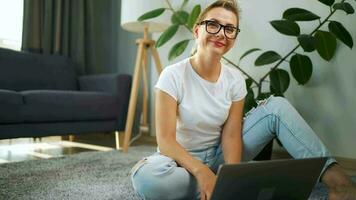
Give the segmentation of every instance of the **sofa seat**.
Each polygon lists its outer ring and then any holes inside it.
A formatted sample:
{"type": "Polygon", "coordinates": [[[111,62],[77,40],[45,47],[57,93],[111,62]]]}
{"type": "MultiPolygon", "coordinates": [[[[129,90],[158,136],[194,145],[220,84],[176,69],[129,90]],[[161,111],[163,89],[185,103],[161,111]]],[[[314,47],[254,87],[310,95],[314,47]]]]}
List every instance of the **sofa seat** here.
{"type": "Polygon", "coordinates": [[[47,122],[85,121],[96,120],[113,120],[117,119],[118,99],[115,95],[103,92],[81,91],[40,90],[31,90],[20,92],[0,89],[0,120],[2,124],[15,123],[47,122]]]}
{"type": "Polygon", "coordinates": [[[85,91],[67,91],[45,90],[29,90],[21,92],[24,99],[24,105],[22,111],[23,122],[58,122],[92,120],[108,120],[117,119],[118,101],[118,97],[110,93],[85,91]]]}
{"type": "Polygon", "coordinates": [[[8,90],[0,89],[0,123],[15,123],[22,122],[21,118],[19,117],[21,112],[21,108],[24,102],[23,103],[23,98],[22,94],[17,92],[8,90]]]}

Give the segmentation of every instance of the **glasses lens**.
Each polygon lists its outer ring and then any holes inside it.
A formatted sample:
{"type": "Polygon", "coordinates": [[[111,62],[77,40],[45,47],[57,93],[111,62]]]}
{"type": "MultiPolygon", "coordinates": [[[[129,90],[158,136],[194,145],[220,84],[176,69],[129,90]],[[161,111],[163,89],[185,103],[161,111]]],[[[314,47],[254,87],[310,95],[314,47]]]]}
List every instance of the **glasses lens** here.
{"type": "Polygon", "coordinates": [[[237,34],[237,29],[235,27],[229,26],[227,26],[224,28],[225,36],[231,39],[235,38],[237,34]]]}
{"type": "Polygon", "coordinates": [[[212,33],[210,34],[214,34],[217,33],[220,29],[220,24],[212,21],[207,21],[206,24],[206,28],[207,32],[212,33]]]}

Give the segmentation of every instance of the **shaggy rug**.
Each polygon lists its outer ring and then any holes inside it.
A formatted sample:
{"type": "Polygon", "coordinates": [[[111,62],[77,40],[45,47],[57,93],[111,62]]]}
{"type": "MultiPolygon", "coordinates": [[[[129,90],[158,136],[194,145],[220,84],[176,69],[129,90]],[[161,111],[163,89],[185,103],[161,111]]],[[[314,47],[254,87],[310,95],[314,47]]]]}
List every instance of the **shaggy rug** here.
{"type": "MultiPolygon", "coordinates": [[[[155,147],[149,146],[135,146],[130,148],[128,155],[118,151],[100,152],[85,152],[68,156],[55,158],[2,164],[0,166],[0,199],[37,199],[107,199],[134,200],[139,199],[133,190],[129,175],[131,167],[141,158],[151,154],[155,151],[155,147]]],[[[319,199],[326,199],[327,190],[324,185],[318,184],[314,189],[312,194],[310,200],[319,199]]]]}

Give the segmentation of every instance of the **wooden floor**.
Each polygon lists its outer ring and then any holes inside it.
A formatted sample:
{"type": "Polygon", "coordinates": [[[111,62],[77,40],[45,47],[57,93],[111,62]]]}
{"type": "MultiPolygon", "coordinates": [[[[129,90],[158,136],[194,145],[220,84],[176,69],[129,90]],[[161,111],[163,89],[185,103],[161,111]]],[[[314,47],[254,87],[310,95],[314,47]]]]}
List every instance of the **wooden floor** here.
{"type": "MultiPolygon", "coordinates": [[[[95,151],[105,151],[114,150],[116,145],[115,142],[115,137],[114,133],[94,133],[96,134],[74,135],[70,141],[69,136],[56,136],[37,138],[26,138],[12,139],[0,140],[0,163],[15,162],[29,160],[45,159],[49,158],[62,156],[74,154],[82,152],[95,151]]],[[[140,140],[131,144],[132,145],[149,144],[154,145],[156,143],[148,142],[144,142],[140,140]]]]}
{"type": "MultiPolygon", "coordinates": [[[[94,133],[96,134],[75,135],[70,142],[69,140],[69,136],[57,136],[38,138],[25,138],[6,140],[0,140],[0,163],[16,162],[21,161],[52,158],[84,152],[93,151],[109,151],[115,149],[115,137],[114,133],[94,133]]],[[[345,171],[350,175],[356,176],[356,167],[355,160],[340,159],[339,161],[341,166],[344,166],[345,171]]],[[[156,138],[145,135],[132,142],[131,146],[142,145],[148,145],[157,146],[156,138]]],[[[274,150],[272,154],[272,159],[279,159],[292,158],[285,150],[278,148],[278,150],[274,150]]]]}

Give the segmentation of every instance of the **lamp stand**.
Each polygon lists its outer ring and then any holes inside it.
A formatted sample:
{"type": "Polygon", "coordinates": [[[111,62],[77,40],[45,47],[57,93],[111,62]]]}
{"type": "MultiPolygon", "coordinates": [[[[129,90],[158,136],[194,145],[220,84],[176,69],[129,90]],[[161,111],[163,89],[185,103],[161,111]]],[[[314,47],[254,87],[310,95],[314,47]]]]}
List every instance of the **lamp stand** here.
{"type": "Polygon", "coordinates": [[[147,121],[148,109],[148,88],[147,61],[148,51],[150,48],[155,64],[157,73],[160,74],[162,70],[162,66],[160,60],[157,50],[155,47],[155,41],[148,38],[148,30],[147,26],[144,30],[144,38],[138,39],[136,40],[136,44],[138,47],[135,64],[133,79],[131,90],[129,105],[126,122],[125,128],[125,132],[123,146],[123,152],[127,153],[130,142],[135,113],[136,109],[138,92],[139,88],[139,82],[141,78],[141,69],[143,72],[143,103],[141,119],[140,131],[149,131],[149,126],[147,121]]]}

